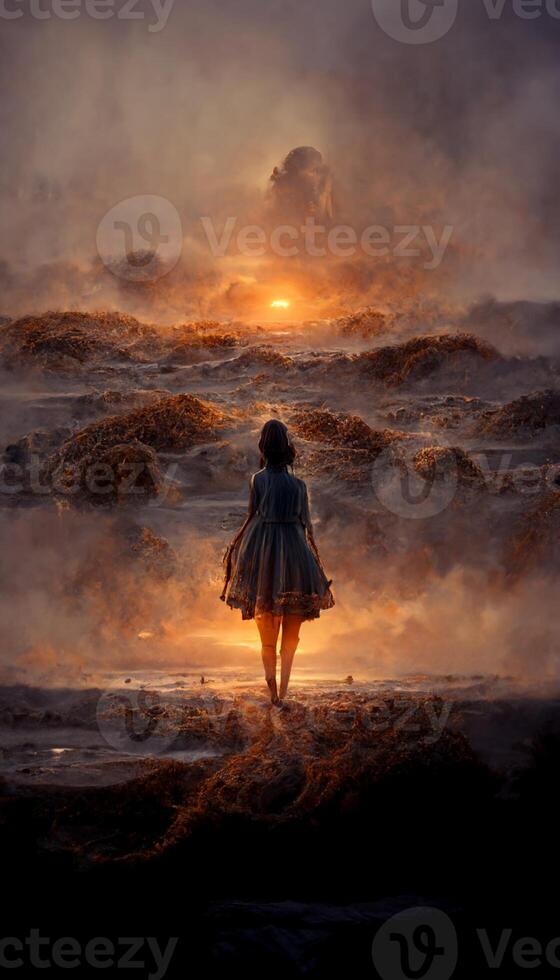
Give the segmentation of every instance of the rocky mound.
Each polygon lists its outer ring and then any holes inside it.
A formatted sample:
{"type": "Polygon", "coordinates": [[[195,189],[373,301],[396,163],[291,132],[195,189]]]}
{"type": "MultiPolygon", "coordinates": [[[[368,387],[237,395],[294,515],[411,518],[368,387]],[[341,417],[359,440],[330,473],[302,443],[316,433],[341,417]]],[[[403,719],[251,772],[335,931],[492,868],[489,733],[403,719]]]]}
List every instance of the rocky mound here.
{"type": "Polygon", "coordinates": [[[87,363],[93,359],[107,360],[120,359],[129,360],[139,358],[143,349],[153,347],[158,341],[157,331],[130,316],[114,313],[49,312],[40,316],[28,316],[17,320],[4,329],[0,335],[0,354],[5,365],[10,368],[38,367],[47,370],[59,370],[87,363]]]}
{"type": "Polygon", "coordinates": [[[528,438],[541,432],[549,426],[560,425],[560,391],[547,390],[522,397],[493,411],[484,412],[477,427],[478,434],[491,436],[499,438],[528,438]]]}
{"type": "Polygon", "coordinates": [[[464,361],[465,357],[478,362],[499,360],[500,356],[497,350],[479,338],[469,334],[416,337],[405,343],[358,354],[351,358],[365,377],[380,381],[390,386],[398,386],[408,381],[418,380],[427,376],[444,367],[454,367],[464,361]]]}

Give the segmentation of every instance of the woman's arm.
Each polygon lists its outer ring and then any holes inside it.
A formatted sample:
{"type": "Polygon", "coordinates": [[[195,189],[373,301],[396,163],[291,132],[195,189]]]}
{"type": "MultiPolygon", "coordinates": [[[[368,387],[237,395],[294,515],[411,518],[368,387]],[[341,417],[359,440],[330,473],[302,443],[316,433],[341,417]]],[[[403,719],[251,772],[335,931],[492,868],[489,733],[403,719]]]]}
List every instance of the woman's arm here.
{"type": "MultiPolygon", "coordinates": [[[[313,526],[310,513],[309,497],[306,484],[304,488],[302,510],[301,519],[305,528],[307,540],[311,550],[320,568],[324,572],[317,545],[315,539],[313,526]]],[[[331,584],[332,580],[327,584],[331,584]]]]}
{"type": "Polygon", "coordinates": [[[251,477],[249,495],[248,512],[247,516],[243,524],[236,534],[231,544],[233,548],[241,538],[247,526],[257,510],[257,505],[255,483],[255,479],[254,475],[251,477]]]}
{"type": "Polygon", "coordinates": [[[223,560],[225,575],[225,580],[223,590],[220,597],[224,602],[232,571],[232,562],[233,552],[240,540],[246,528],[257,510],[257,504],[255,484],[253,475],[250,482],[248,512],[246,520],[236,534],[226,550],[223,560]]]}

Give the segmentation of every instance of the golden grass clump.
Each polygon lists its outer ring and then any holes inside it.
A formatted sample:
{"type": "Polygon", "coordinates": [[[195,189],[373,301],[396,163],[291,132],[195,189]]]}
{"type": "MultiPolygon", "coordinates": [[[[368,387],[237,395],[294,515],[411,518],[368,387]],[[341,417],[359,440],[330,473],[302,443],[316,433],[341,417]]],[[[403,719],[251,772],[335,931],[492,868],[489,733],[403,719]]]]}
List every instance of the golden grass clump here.
{"type": "Polygon", "coordinates": [[[163,482],[156,455],[158,451],[187,449],[195,445],[216,440],[227,416],[216,407],[187,393],[162,399],[155,404],[120,416],[111,416],[87,426],[66,440],[59,449],[48,458],[42,475],[59,493],[76,494],[76,500],[87,499],[94,503],[137,502],[159,494],[163,482]]]}
{"type": "Polygon", "coordinates": [[[267,367],[274,367],[283,370],[287,370],[293,366],[293,358],[284,354],[270,346],[263,345],[249,348],[237,357],[233,363],[236,369],[251,368],[255,366],[260,365],[267,367]]]}
{"type": "Polygon", "coordinates": [[[218,407],[189,394],[179,394],[162,399],[154,404],[123,415],[112,416],[87,426],[67,440],[61,447],[51,464],[75,463],[94,451],[98,453],[115,446],[137,441],[156,451],[187,449],[197,444],[215,440],[218,436],[218,431],[225,423],[228,417],[218,407]]]}
{"type": "Polygon", "coordinates": [[[327,409],[315,409],[304,411],[295,411],[291,418],[291,427],[296,434],[307,441],[325,443],[344,448],[368,450],[376,454],[382,451],[394,442],[401,441],[405,438],[405,434],[388,430],[373,430],[360,416],[335,413],[327,409]]]}
{"type": "Polygon", "coordinates": [[[324,448],[318,450],[305,446],[300,449],[300,457],[303,468],[307,475],[335,479],[347,485],[360,488],[370,482],[372,465],[382,452],[409,438],[405,433],[391,430],[373,430],[360,417],[332,412],[326,409],[314,409],[305,411],[295,411],[290,420],[292,431],[306,442],[319,443],[329,447],[327,452],[324,448]]]}
{"type": "Polygon", "coordinates": [[[102,450],[97,449],[81,459],[74,470],[64,467],[58,476],[57,488],[59,492],[70,491],[75,487],[79,493],[79,502],[86,501],[102,506],[111,506],[117,503],[141,503],[157,496],[160,492],[163,481],[156,454],[150,447],[135,441],[130,443],[113,446],[102,450]]]}
{"type": "Polygon", "coordinates": [[[389,331],[392,325],[392,318],[380,312],[373,307],[367,307],[352,314],[336,319],[336,325],[339,335],[345,337],[355,337],[365,339],[376,337],[389,331]]]}
{"type": "Polygon", "coordinates": [[[49,312],[40,316],[26,316],[11,323],[0,333],[0,351],[7,366],[14,367],[34,365],[48,369],[56,369],[73,364],[83,364],[95,358],[130,358],[134,356],[135,349],[145,343],[154,343],[158,336],[154,328],[144,325],[131,316],[114,313],[86,313],[70,311],[66,312],[49,312]]]}
{"type": "Polygon", "coordinates": [[[169,357],[171,361],[175,360],[190,359],[190,353],[202,350],[229,350],[239,346],[242,341],[240,334],[229,327],[216,321],[200,321],[184,324],[174,327],[174,336],[169,357]]]}
{"type": "Polygon", "coordinates": [[[457,474],[459,485],[480,489],[484,486],[484,475],[480,467],[470,457],[466,452],[459,447],[444,447],[436,446],[421,449],[414,457],[414,467],[416,471],[422,478],[431,483],[435,480],[442,480],[451,475],[457,474]]]}
{"type": "Polygon", "coordinates": [[[405,343],[381,348],[354,355],[353,360],[358,366],[363,374],[392,386],[398,386],[409,380],[427,376],[441,367],[453,364],[460,355],[470,355],[482,361],[491,361],[500,359],[499,351],[472,334],[447,335],[416,337],[405,343]]]}

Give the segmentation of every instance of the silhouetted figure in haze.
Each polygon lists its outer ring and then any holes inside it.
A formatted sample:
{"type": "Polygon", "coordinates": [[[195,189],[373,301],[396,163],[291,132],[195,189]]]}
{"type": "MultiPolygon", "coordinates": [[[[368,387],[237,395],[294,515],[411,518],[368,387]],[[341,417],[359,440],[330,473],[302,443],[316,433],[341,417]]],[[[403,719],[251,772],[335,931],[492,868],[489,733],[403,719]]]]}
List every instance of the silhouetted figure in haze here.
{"type": "Polygon", "coordinates": [[[330,221],[334,217],[333,184],[331,173],[320,152],[312,147],[305,146],[294,149],[289,153],[280,167],[275,167],[270,179],[271,183],[269,198],[272,213],[276,219],[283,222],[299,224],[310,218],[315,218],[318,224],[330,221]]]}

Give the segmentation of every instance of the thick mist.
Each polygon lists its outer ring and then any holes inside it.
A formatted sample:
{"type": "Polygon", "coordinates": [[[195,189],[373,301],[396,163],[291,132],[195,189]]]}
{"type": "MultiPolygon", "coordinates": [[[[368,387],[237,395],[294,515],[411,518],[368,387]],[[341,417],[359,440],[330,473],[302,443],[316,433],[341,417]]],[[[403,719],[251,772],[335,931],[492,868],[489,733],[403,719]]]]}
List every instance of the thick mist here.
{"type": "MultiPolygon", "coordinates": [[[[504,357],[558,356],[557,270],[560,248],[557,187],[560,19],[544,9],[536,20],[521,19],[507,2],[499,19],[488,17],[489,0],[465,0],[447,37],[416,48],[390,39],[376,23],[369,0],[227,0],[176,0],[165,23],[153,28],[157,13],[147,0],[136,8],[145,18],[95,20],[83,11],[74,20],[31,16],[2,20],[0,121],[4,138],[1,178],[0,314],[9,317],[48,310],[117,310],[164,325],[199,318],[260,322],[278,288],[304,298],[302,320],[330,318],[374,303],[395,317],[395,336],[367,342],[370,347],[426,332],[469,330],[495,344],[504,357]],[[231,217],[243,224],[267,225],[266,198],[271,173],[292,147],[317,146],[333,173],[336,221],[355,228],[415,226],[453,233],[440,265],[428,268],[425,251],[416,257],[250,256],[231,249],[222,257],[212,254],[201,220],[210,219],[218,234],[231,217]],[[107,271],[97,250],[98,228],[107,212],[124,199],[145,195],[166,198],[183,225],[180,257],[170,273],[147,283],[133,283],[107,271]]],[[[188,512],[147,515],[184,563],[171,581],[140,580],[127,566],[114,580],[116,524],[106,515],[74,513],[50,503],[44,510],[3,508],[1,561],[7,675],[21,681],[56,669],[66,676],[131,664],[218,664],[231,655],[222,638],[234,638],[244,662],[254,664],[257,633],[218,604],[222,551],[232,530],[214,513],[206,526],[204,498],[188,512]],[[92,552],[103,569],[91,575],[92,552]],[[134,617],[122,626],[133,597],[134,617]]],[[[556,670],[557,631],[549,616],[555,582],[533,571],[514,587],[486,588],[489,568],[465,555],[469,549],[484,556],[485,540],[450,522],[454,551],[446,566],[429,568],[409,557],[430,551],[432,529],[420,522],[406,556],[361,554],[364,528],[349,510],[338,524],[319,494],[316,513],[320,538],[336,584],[337,612],[304,633],[301,657],[324,668],[375,675],[409,671],[500,671],[546,675],[556,670]],[[416,572],[415,588],[406,595],[401,574],[406,563],[416,572]]],[[[277,374],[259,382],[262,363],[250,358],[238,377],[200,372],[186,360],[184,374],[154,373],[146,386],[199,392],[252,419],[253,429],[229,433],[230,449],[242,456],[243,479],[233,489],[241,514],[250,467],[246,454],[267,416],[287,414],[295,399],[359,414],[378,430],[387,426],[387,415],[375,414],[383,399],[371,391],[347,404],[352,383],[319,382],[308,396],[308,377],[277,374]]],[[[130,377],[82,374],[59,385],[48,375],[3,375],[0,435],[5,448],[39,426],[78,425],[70,399],[93,388],[143,386],[147,377],[136,363],[130,377]]],[[[508,400],[551,385],[551,365],[526,361],[516,373],[501,361],[490,381],[464,390],[468,396],[508,400]]],[[[341,337],[312,325],[300,345],[342,347],[341,337]]],[[[431,378],[409,398],[395,394],[396,410],[433,391],[431,378]]],[[[223,456],[219,492],[231,491],[229,457],[223,456]]],[[[430,437],[436,443],[447,435],[437,421],[430,437]]]]}
{"type": "MultiPolygon", "coordinates": [[[[554,299],[559,244],[556,183],[559,136],[557,116],[560,76],[556,55],[560,21],[544,10],[537,20],[519,19],[507,3],[500,19],[490,19],[482,1],[462,5],[450,34],[433,44],[410,46],[388,38],[375,21],[369,0],[270,3],[196,1],[174,5],[163,28],[154,30],[155,11],[146,3],[138,8],[144,20],[94,20],[83,11],[75,20],[34,19],[26,7],[22,18],[3,21],[1,119],[4,142],[1,190],[3,218],[2,265],[3,313],[9,315],[47,308],[142,308],[169,321],[187,313],[231,315],[241,311],[226,300],[234,287],[272,277],[269,265],[244,256],[213,257],[199,222],[209,215],[218,229],[232,215],[242,224],[258,220],[270,173],[291,147],[301,144],[318,146],[330,165],[336,180],[337,217],[360,230],[371,224],[453,226],[453,238],[440,269],[427,273],[402,257],[379,262],[361,257],[336,265],[333,287],[337,302],[346,290],[353,303],[390,293],[446,292],[447,299],[463,302],[491,292],[500,299],[554,299]],[[105,213],[123,198],[153,193],[171,201],[181,217],[184,238],[181,258],[176,270],[139,296],[103,268],[96,251],[96,230],[105,213]]],[[[325,288],[322,262],[281,262],[280,274],[306,278],[311,291],[325,288]]]]}

